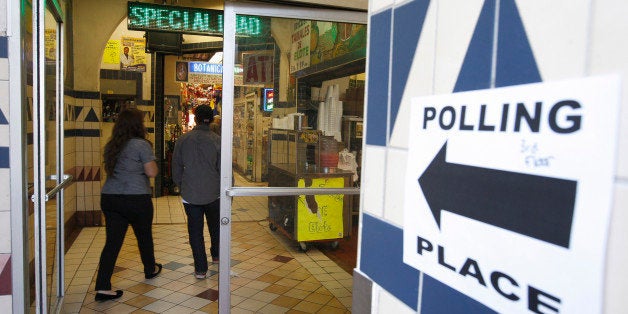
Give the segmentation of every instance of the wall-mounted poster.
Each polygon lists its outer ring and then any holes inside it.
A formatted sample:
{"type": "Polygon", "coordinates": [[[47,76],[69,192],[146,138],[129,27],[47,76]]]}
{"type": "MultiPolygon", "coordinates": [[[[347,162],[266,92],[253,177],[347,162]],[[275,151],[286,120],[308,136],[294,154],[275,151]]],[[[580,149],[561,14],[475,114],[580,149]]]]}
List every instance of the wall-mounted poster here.
{"type": "Polygon", "coordinates": [[[292,42],[291,50],[290,73],[292,73],[301,70],[310,66],[310,50],[311,44],[310,40],[311,36],[311,22],[307,21],[298,21],[294,23],[291,42],[292,42]]]}
{"type": "Polygon", "coordinates": [[[103,53],[103,63],[108,64],[116,64],[120,63],[120,58],[121,44],[120,40],[109,40],[106,45],[105,49],[103,53]]]}
{"type": "Polygon", "coordinates": [[[273,57],[272,52],[262,52],[260,53],[244,53],[242,58],[243,60],[243,65],[244,85],[262,85],[271,84],[273,81],[273,57]]]}
{"type": "Polygon", "coordinates": [[[44,32],[45,40],[44,38],[45,54],[45,59],[49,61],[53,61],[56,60],[57,46],[57,40],[56,29],[45,29],[45,34],[44,32]]]}
{"type": "Polygon", "coordinates": [[[146,61],[145,46],[146,46],[144,38],[140,38],[122,37],[121,44],[120,56],[119,57],[121,70],[128,71],[142,72],[146,72],[146,61]]]}
{"type": "Polygon", "coordinates": [[[188,66],[188,62],[176,61],[176,67],[175,78],[176,82],[188,82],[189,71],[188,66]]]}

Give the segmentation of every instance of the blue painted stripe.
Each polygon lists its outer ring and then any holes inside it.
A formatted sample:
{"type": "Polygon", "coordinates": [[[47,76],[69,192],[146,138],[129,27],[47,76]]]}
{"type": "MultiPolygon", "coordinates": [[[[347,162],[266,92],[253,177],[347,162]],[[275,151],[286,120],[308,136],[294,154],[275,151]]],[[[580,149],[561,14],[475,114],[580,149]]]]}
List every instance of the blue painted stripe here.
{"type": "Polygon", "coordinates": [[[417,310],[419,276],[419,271],[403,262],[403,230],[380,220],[368,214],[364,214],[362,225],[361,256],[360,270],[367,275],[375,282],[397,298],[413,309],[417,310]]]}
{"type": "Polygon", "coordinates": [[[430,314],[492,314],[496,312],[477,301],[461,293],[429,276],[424,273],[423,280],[423,288],[421,313],[430,314]]]}
{"type": "Polygon", "coordinates": [[[428,8],[430,4],[430,0],[415,0],[394,9],[393,56],[391,84],[391,118],[393,129],[395,124],[398,112],[401,105],[401,101],[406,87],[410,70],[415,54],[417,45],[422,31],[428,8]]]}
{"type": "Polygon", "coordinates": [[[542,80],[522,21],[516,4],[514,0],[502,0],[500,4],[499,25],[497,51],[496,78],[495,86],[499,87],[541,82],[542,80]]]}
{"type": "Polygon", "coordinates": [[[466,91],[484,89],[490,88],[492,62],[494,17],[495,7],[495,0],[486,0],[484,4],[477,23],[462,66],[454,88],[454,92],[466,91]]]}
{"type": "Polygon", "coordinates": [[[389,71],[391,28],[391,10],[387,10],[371,16],[370,26],[369,51],[368,86],[368,107],[366,119],[366,144],[373,145],[386,146],[388,97],[389,83],[389,71]]]}
{"type": "Polygon", "coordinates": [[[9,147],[0,147],[0,168],[8,168],[10,167],[9,158],[9,147]]]}
{"type": "Polygon", "coordinates": [[[8,58],[8,37],[2,36],[0,36],[0,58],[8,58]]]}

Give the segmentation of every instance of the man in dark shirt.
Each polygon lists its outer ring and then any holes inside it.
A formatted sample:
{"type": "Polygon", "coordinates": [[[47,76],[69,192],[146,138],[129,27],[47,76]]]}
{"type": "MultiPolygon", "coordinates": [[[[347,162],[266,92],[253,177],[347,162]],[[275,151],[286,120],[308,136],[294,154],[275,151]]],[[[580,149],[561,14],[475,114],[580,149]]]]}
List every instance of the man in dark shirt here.
{"type": "Polygon", "coordinates": [[[172,159],[172,174],[174,183],[180,187],[180,192],[187,217],[189,240],[193,254],[195,271],[195,277],[201,279],[206,277],[208,266],[203,234],[204,216],[206,217],[211,241],[210,252],[214,263],[218,262],[219,253],[220,205],[220,135],[210,131],[209,125],[212,121],[213,111],[207,104],[196,107],[195,114],[196,127],[182,136],[176,142],[172,159]]]}

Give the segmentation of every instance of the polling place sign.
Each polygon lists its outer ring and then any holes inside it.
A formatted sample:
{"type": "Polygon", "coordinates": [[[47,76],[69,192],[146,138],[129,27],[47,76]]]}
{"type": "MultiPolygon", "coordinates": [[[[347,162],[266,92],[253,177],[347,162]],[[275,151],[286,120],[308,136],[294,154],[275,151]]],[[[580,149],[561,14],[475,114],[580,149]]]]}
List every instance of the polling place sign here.
{"type": "Polygon", "coordinates": [[[597,313],[602,311],[604,266],[612,196],[620,96],[620,79],[616,76],[606,76],[423,97],[413,99],[405,183],[404,218],[404,262],[499,312],[506,313],[597,313]]]}

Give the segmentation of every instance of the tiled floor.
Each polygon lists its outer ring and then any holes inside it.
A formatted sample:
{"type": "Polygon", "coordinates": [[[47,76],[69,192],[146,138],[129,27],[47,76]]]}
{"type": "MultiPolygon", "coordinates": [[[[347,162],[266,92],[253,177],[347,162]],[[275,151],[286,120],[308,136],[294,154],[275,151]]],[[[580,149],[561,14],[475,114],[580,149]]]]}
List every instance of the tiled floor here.
{"type": "MultiPolygon", "coordinates": [[[[151,280],[144,279],[135,237],[130,229],[118,259],[112,281],[113,289],[123,289],[125,294],[118,301],[94,302],[94,286],[99,256],[105,241],[105,231],[103,227],[87,228],[83,230],[66,255],[66,293],[62,313],[218,313],[218,265],[212,265],[207,279],[199,280],[193,277],[193,261],[189,246],[183,209],[179,196],[154,198],[156,212],[153,229],[156,259],[165,266],[161,275],[151,280]]],[[[352,277],[313,246],[306,252],[301,252],[297,243],[269,230],[267,221],[267,202],[265,197],[234,198],[233,208],[232,239],[231,299],[232,313],[349,313],[351,309],[352,277]]],[[[248,184],[237,177],[236,185],[242,186],[248,184]]],[[[206,244],[209,249],[209,236],[206,229],[206,244]]]]}

